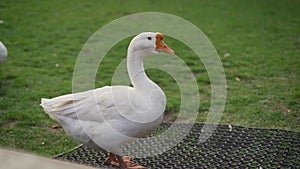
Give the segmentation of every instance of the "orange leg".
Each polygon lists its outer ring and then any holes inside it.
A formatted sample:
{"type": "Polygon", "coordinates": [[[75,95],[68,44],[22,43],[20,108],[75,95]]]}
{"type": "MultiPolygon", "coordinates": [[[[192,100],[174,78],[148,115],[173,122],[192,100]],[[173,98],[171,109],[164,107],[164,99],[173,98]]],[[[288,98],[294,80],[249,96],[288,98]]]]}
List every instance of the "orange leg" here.
{"type": "Polygon", "coordinates": [[[122,169],[146,169],[146,167],[141,166],[138,164],[134,163],[131,161],[131,157],[126,156],[122,157],[114,154],[113,153],[109,153],[108,155],[108,159],[107,157],[106,162],[112,164],[112,165],[120,167],[122,169]]]}

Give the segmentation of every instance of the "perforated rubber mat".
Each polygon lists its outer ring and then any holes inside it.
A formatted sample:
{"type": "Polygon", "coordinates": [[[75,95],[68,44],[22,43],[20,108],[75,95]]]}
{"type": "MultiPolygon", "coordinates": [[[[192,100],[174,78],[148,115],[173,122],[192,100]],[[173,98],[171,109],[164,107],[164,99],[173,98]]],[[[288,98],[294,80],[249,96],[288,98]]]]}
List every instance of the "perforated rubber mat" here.
{"type": "MultiPolygon", "coordinates": [[[[152,157],[140,158],[133,159],[133,161],[145,167],[153,169],[168,168],[181,169],[194,168],[198,169],[205,168],[290,168],[300,168],[300,132],[296,132],[276,129],[265,129],[242,127],[238,126],[218,125],[211,137],[204,142],[199,142],[199,137],[203,127],[203,124],[195,123],[189,133],[179,144],[163,153],[152,157]]],[[[108,154],[91,149],[90,149],[85,146],[78,146],[71,150],[55,156],[54,159],[60,159],[96,167],[115,168],[114,167],[105,163],[105,160],[108,154]]],[[[153,134],[159,133],[171,126],[171,123],[163,123],[153,134]]],[[[184,128],[190,124],[176,124],[176,127],[180,128],[184,128]]],[[[138,142],[133,144],[133,146],[139,146],[138,142]]],[[[149,143],[149,147],[157,145],[149,143]]],[[[154,149],[158,147],[151,147],[154,149]]]]}

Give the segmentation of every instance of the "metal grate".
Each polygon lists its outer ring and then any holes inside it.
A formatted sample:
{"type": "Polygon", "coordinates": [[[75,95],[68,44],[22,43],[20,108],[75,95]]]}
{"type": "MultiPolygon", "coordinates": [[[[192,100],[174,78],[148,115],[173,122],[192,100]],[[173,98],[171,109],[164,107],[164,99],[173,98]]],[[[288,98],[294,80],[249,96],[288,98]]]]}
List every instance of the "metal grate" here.
{"type": "MultiPolygon", "coordinates": [[[[198,142],[199,136],[203,127],[203,124],[196,123],[193,126],[188,135],[178,145],[163,153],[152,157],[140,158],[133,159],[134,162],[152,169],[161,168],[218,168],[300,168],[300,132],[296,132],[277,129],[265,129],[242,127],[238,126],[218,125],[218,126],[212,136],[206,141],[202,143],[198,142]]],[[[113,166],[103,163],[107,156],[105,153],[90,149],[84,146],[79,146],[69,151],[53,157],[56,159],[60,159],[96,167],[114,168],[113,166]]],[[[162,131],[171,126],[171,123],[163,123],[154,134],[162,131]]],[[[183,127],[189,124],[175,124],[179,127],[183,127]]],[[[133,145],[138,147],[138,143],[133,145]]]]}

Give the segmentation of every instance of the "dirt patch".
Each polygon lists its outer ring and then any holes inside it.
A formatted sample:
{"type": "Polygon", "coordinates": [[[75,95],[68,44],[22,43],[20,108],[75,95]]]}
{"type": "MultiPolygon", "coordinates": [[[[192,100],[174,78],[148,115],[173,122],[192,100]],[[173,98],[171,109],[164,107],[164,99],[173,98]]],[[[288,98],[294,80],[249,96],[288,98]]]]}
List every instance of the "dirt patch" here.
{"type": "Polygon", "coordinates": [[[291,108],[290,110],[285,103],[281,102],[279,103],[274,103],[274,105],[276,108],[276,109],[280,110],[280,112],[286,115],[290,113],[291,112],[291,108]]]}
{"type": "Polygon", "coordinates": [[[194,121],[193,119],[186,117],[178,117],[179,113],[180,112],[168,112],[170,113],[165,113],[163,121],[165,123],[174,123],[176,120],[176,123],[190,123],[194,121]]]}
{"type": "Polygon", "coordinates": [[[3,126],[5,128],[10,128],[14,126],[14,124],[18,121],[16,120],[10,120],[6,122],[3,126]]]}
{"type": "Polygon", "coordinates": [[[165,123],[170,122],[174,122],[176,120],[177,116],[179,113],[177,112],[169,112],[164,114],[163,122],[167,122],[165,123]]]}

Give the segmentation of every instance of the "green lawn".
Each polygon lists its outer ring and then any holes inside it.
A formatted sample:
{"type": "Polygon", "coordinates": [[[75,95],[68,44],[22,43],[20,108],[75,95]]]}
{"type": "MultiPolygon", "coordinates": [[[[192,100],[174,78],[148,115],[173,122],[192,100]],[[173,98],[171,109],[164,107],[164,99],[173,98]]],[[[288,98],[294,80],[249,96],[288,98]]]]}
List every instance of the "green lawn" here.
{"type": "MultiPolygon", "coordinates": [[[[51,156],[74,147],[78,143],[65,135],[62,129],[50,129],[51,125],[55,124],[43,111],[39,105],[41,97],[53,97],[72,92],[72,78],[74,65],[79,52],[84,44],[93,33],[106,24],[120,17],[133,13],[151,11],[170,13],[181,17],[191,22],[202,30],[213,43],[221,59],[225,70],[227,81],[227,98],[226,107],[221,122],[227,124],[269,128],[277,128],[300,131],[300,14],[300,1],[294,0],[282,1],[278,0],[244,1],[239,0],[207,1],[128,1],[84,1],[80,0],[68,1],[35,1],[31,0],[19,1],[1,0],[0,5],[0,18],[3,22],[0,26],[0,39],[8,48],[9,58],[0,67],[0,146],[25,150],[46,156],[51,156]]],[[[175,39],[165,38],[168,43],[175,51],[189,66],[197,78],[201,98],[198,121],[204,122],[210,106],[210,82],[204,66],[188,48],[175,39]]],[[[147,71],[151,78],[162,86],[168,98],[166,114],[170,115],[170,119],[175,119],[180,107],[180,97],[179,90],[174,80],[167,74],[161,71],[152,69],[147,71]]],[[[110,51],[99,69],[96,79],[96,86],[100,87],[111,83],[111,77],[117,65],[126,55],[129,38],[118,44],[110,51]]]]}

